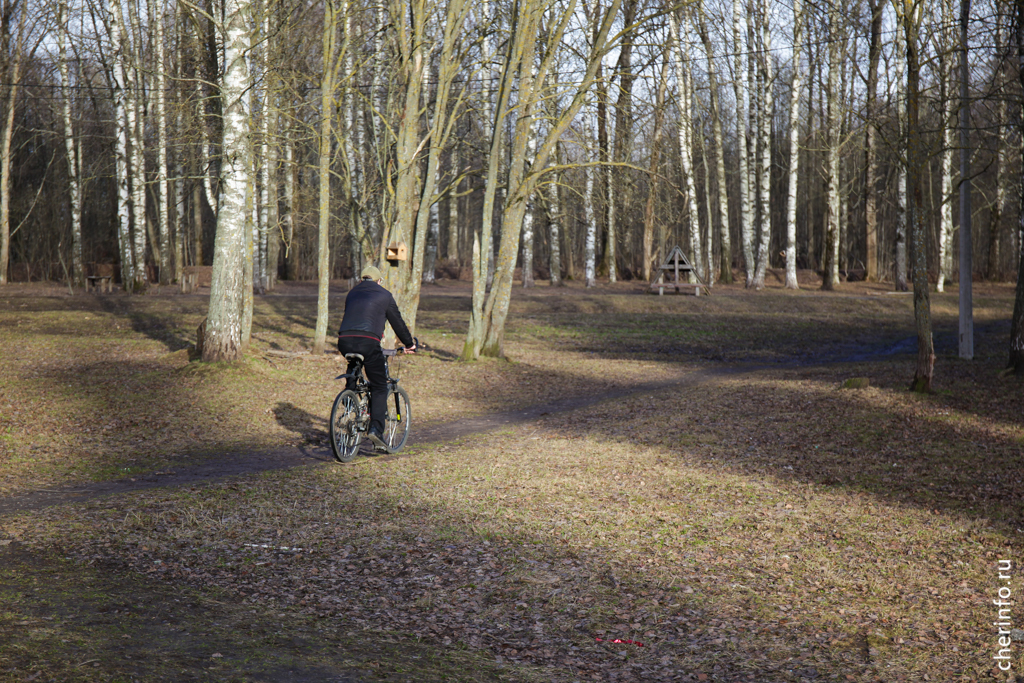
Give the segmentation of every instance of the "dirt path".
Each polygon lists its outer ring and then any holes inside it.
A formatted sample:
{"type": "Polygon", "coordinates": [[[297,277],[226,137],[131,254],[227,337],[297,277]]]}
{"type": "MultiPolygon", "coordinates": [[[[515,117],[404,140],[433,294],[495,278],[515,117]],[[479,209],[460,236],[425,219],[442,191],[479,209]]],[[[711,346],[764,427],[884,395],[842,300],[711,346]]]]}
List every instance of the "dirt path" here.
{"type": "MultiPolygon", "coordinates": [[[[335,463],[329,448],[283,447],[275,450],[251,452],[227,452],[168,470],[122,479],[82,484],[71,487],[35,491],[0,499],[0,515],[83,502],[94,498],[121,494],[158,487],[172,487],[211,483],[233,476],[304,466],[320,466],[335,463]]],[[[764,366],[732,367],[709,367],[689,373],[683,377],[632,385],[596,395],[574,396],[520,410],[494,413],[447,423],[428,423],[418,427],[414,424],[407,448],[451,441],[509,426],[531,422],[545,416],[586,408],[602,401],[677,387],[693,387],[724,376],[755,371],[764,366]]],[[[382,461],[408,456],[401,453],[380,457],[382,461]]]]}
{"type": "MultiPolygon", "coordinates": [[[[81,484],[73,487],[34,491],[0,499],[0,515],[83,502],[90,499],[158,487],[174,487],[215,482],[227,477],[304,466],[321,466],[334,462],[329,448],[283,447],[275,450],[250,452],[227,452],[200,459],[170,470],[116,480],[81,484]]],[[[457,422],[414,424],[408,447],[448,442],[506,427],[531,422],[547,415],[569,412],[586,408],[603,401],[678,387],[694,387],[725,376],[750,373],[770,367],[763,365],[717,365],[700,369],[679,377],[627,386],[599,394],[568,397],[522,410],[508,411],[462,419],[457,422]]],[[[774,368],[823,366],[877,360],[916,351],[916,338],[909,337],[894,343],[882,343],[866,348],[862,346],[834,350],[830,354],[769,366],[774,368]]],[[[1009,321],[998,321],[975,328],[975,338],[1008,333],[1009,321]]],[[[936,328],[936,347],[952,354],[957,340],[951,331],[936,328]]],[[[402,453],[379,458],[386,461],[408,456],[402,453]]],[[[366,461],[361,457],[356,463],[366,461]]]]}

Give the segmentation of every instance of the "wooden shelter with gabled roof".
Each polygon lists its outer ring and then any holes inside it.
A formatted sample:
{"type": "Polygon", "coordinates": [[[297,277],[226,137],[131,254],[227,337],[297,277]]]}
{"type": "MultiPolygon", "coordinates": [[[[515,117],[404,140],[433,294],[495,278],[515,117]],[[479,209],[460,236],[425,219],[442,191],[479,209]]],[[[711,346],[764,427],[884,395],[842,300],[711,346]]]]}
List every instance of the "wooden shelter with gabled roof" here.
{"type": "Polygon", "coordinates": [[[671,288],[677,293],[692,293],[698,296],[702,293],[710,295],[710,286],[704,283],[697,272],[692,266],[679,246],[677,244],[670,252],[663,265],[655,271],[647,292],[663,295],[665,290],[671,288]],[[691,275],[697,282],[691,282],[689,278],[691,275]]]}

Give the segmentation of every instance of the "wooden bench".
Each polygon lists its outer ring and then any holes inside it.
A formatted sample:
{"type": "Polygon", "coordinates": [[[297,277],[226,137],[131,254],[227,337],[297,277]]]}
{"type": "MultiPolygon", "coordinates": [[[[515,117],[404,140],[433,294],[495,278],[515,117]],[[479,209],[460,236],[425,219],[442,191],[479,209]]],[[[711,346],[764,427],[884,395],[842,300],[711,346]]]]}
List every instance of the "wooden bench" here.
{"type": "Polygon", "coordinates": [[[212,266],[187,266],[182,269],[181,278],[179,284],[181,294],[187,294],[195,292],[201,286],[210,286],[212,281],[212,266]]]}
{"type": "Polygon", "coordinates": [[[666,262],[656,270],[647,291],[652,292],[657,291],[658,295],[664,295],[666,289],[672,290],[676,293],[691,293],[697,296],[702,294],[710,295],[711,291],[710,286],[701,281],[694,269],[679,246],[675,246],[670,252],[666,262]],[[696,282],[683,281],[683,276],[692,277],[696,282]]]}
{"type": "Polygon", "coordinates": [[[86,291],[92,291],[98,289],[104,293],[108,293],[112,292],[112,275],[91,275],[86,277],[86,291]]]}
{"type": "Polygon", "coordinates": [[[700,296],[703,290],[703,294],[709,294],[710,290],[706,285],[697,283],[675,283],[670,282],[666,283],[658,283],[651,288],[657,288],[659,296],[664,294],[665,289],[673,290],[677,293],[682,293],[691,292],[696,296],[700,296]]]}

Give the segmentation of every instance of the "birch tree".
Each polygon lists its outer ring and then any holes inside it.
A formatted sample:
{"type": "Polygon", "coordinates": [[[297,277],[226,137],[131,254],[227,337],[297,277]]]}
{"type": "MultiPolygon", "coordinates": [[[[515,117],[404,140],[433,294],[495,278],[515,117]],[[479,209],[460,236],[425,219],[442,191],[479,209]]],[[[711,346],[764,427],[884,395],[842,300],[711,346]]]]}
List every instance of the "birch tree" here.
{"type": "Polygon", "coordinates": [[[771,138],[774,104],[772,90],[774,80],[769,16],[770,12],[768,0],[762,0],[757,14],[760,42],[757,53],[758,57],[759,77],[762,83],[759,93],[762,105],[759,109],[760,128],[759,133],[760,164],[757,173],[759,183],[758,198],[759,202],[758,223],[758,246],[755,261],[755,271],[749,287],[760,290],[764,287],[764,280],[769,258],[769,249],[771,233],[770,183],[771,165],[771,138]]]}
{"type": "Polygon", "coordinates": [[[117,206],[115,222],[120,254],[122,286],[128,291],[135,285],[135,262],[130,230],[131,223],[128,169],[129,110],[126,48],[123,37],[123,13],[119,0],[109,0],[107,21],[111,51],[110,78],[114,103],[115,137],[115,180],[117,187],[117,206]]]}
{"type": "Polygon", "coordinates": [[[76,149],[72,112],[72,103],[66,45],[70,23],[68,4],[66,0],[58,0],[58,27],[57,31],[58,49],[58,65],[60,78],[64,144],[67,164],[72,242],[72,275],[74,286],[85,287],[85,278],[83,264],[81,218],[82,214],[82,200],[79,167],[79,156],[76,149]]]}
{"type": "Polygon", "coordinates": [[[896,80],[895,97],[897,104],[897,119],[899,128],[900,158],[896,171],[897,196],[895,210],[896,215],[894,281],[896,291],[908,291],[907,262],[908,202],[908,176],[907,169],[910,162],[905,154],[909,132],[907,126],[907,40],[905,28],[902,24],[900,5],[908,0],[890,0],[896,9],[898,27],[896,31],[896,80]]]}
{"type": "Polygon", "coordinates": [[[691,254],[693,259],[692,263],[699,277],[703,279],[705,275],[703,254],[697,217],[697,201],[691,138],[693,125],[691,120],[692,104],[691,85],[689,72],[690,64],[688,50],[680,34],[680,23],[675,13],[670,11],[668,16],[671,44],[675,47],[673,51],[677,89],[679,114],[678,129],[678,138],[680,150],[680,165],[685,185],[685,208],[683,214],[689,225],[691,254]]]}
{"type": "Polygon", "coordinates": [[[952,207],[953,139],[953,58],[953,38],[954,24],[952,0],[941,0],[938,7],[938,28],[932,35],[938,62],[938,78],[939,84],[941,140],[940,161],[940,198],[938,240],[938,269],[936,291],[943,292],[946,280],[950,278],[952,269],[953,212],[952,207]]]}
{"type": "MultiPolygon", "coordinates": [[[[429,6],[425,0],[413,0],[409,11],[398,26],[399,13],[392,16],[398,28],[395,42],[399,44],[400,66],[405,84],[403,113],[396,137],[397,181],[395,187],[396,217],[380,246],[383,252],[389,242],[409,241],[411,248],[411,259],[385,271],[386,280],[410,329],[415,329],[425,260],[430,234],[430,215],[440,197],[437,186],[441,157],[451,138],[456,122],[455,113],[462,108],[466,88],[455,89],[464,46],[460,38],[471,6],[463,0],[449,0],[445,6],[435,99],[426,133],[422,138],[419,127],[419,98],[430,56],[424,37],[428,31],[429,6]],[[421,184],[420,179],[421,151],[425,147],[427,151],[421,184]]],[[[401,6],[394,5],[392,11],[401,11],[401,6]]]]}
{"type": "Polygon", "coordinates": [[[250,0],[224,0],[224,71],[220,87],[223,116],[221,144],[222,153],[220,195],[218,199],[217,226],[214,249],[210,300],[202,352],[203,361],[233,361],[240,358],[242,351],[243,264],[246,226],[246,197],[248,176],[251,168],[251,142],[248,138],[248,122],[244,104],[245,94],[251,85],[247,62],[247,54],[251,46],[251,34],[246,20],[250,9],[250,0]]]}
{"type": "MultiPolygon", "coordinates": [[[[714,142],[714,160],[718,192],[717,200],[721,255],[718,269],[719,279],[726,283],[732,283],[732,267],[731,242],[729,232],[729,211],[726,182],[725,157],[725,148],[722,123],[723,112],[720,104],[718,79],[713,44],[710,38],[704,5],[697,9],[698,31],[706,53],[709,91],[714,142]]],[[[710,245],[707,253],[709,266],[706,282],[710,285],[715,281],[715,269],[711,263],[712,259],[710,245]]],[[[711,235],[713,221],[709,217],[708,231],[711,235]]]]}
{"type": "Polygon", "coordinates": [[[132,225],[133,232],[132,247],[134,264],[131,291],[139,292],[145,289],[148,283],[146,268],[147,225],[144,126],[144,80],[141,46],[143,29],[135,0],[128,0],[127,5],[129,13],[129,25],[124,37],[131,46],[130,77],[127,83],[126,92],[127,133],[129,138],[130,160],[128,166],[130,182],[132,225]]]}
{"type": "MultiPolygon", "coordinates": [[[[648,189],[644,207],[643,250],[643,278],[647,281],[651,281],[655,251],[654,244],[655,200],[659,171],[661,144],[663,129],[669,63],[671,59],[669,52],[670,47],[666,46],[662,53],[661,69],[656,88],[656,97],[653,114],[654,118],[648,170],[648,189]]],[[[664,244],[659,244],[659,248],[665,248],[664,244]]]]}
{"type": "MultiPolygon", "coordinates": [[[[596,287],[596,249],[597,227],[594,205],[594,188],[593,167],[588,158],[584,168],[585,177],[583,202],[584,206],[584,218],[586,227],[584,253],[584,275],[586,288],[596,287]]],[[[593,123],[596,117],[592,103],[588,100],[584,110],[583,131],[583,152],[589,155],[591,149],[596,149],[592,139],[597,127],[593,123]]]]}
{"type": "Polygon", "coordinates": [[[830,3],[828,11],[828,19],[829,29],[827,103],[826,181],[827,207],[825,230],[825,265],[822,285],[822,289],[831,290],[839,285],[840,219],[840,176],[841,116],[840,111],[841,89],[839,83],[839,73],[842,68],[842,30],[839,24],[840,10],[838,3],[830,3]]]}
{"type": "MultiPolygon", "coordinates": [[[[622,0],[612,0],[605,10],[595,37],[586,57],[586,70],[581,80],[573,89],[572,101],[558,119],[553,122],[538,149],[534,167],[528,170],[525,165],[528,142],[532,128],[535,109],[543,94],[539,85],[544,82],[558,54],[557,50],[575,9],[575,0],[570,0],[562,15],[552,20],[543,42],[537,41],[545,8],[541,2],[524,1],[519,5],[509,54],[504,65],[502,80],[502,89],[510,85],[514,77],[518,75],[519,106],[510,158],[507,199],[501,220],[505,226],[520,226],[528,198],[542,179],[540,169],[544,169],[559,140],[581,108],[594,81],[601,61],[608,49],[611,28],[619,12],[622,0]],[[539,44],[542,50],[540,64],[536,74],[532,68],[534,53],[539,44]]],[[[475,359],[479,354],[502,357],[505,321],[507,317],[515,262],[519,250],[520,230],[506,229],[502,234],[500,250],[496,263],[494,283],[482,312],[474,311],[463,355],[475,359]],[[479,322],[474,328],[473,319],[479,322]]],[[[499,114],[497,122],[505,118],[499,114]]]]}
{"type": "Polygon", "coordinates": [[[877,213],[878,191],[877,185],[878,169],[876,108],[878,77],[878,68],[881,51],[881,36],[883,0],[868,0],[868,9],[870,17],[870,28],[865,98],[864,179],[865,261],[866,279],[873,282],[879,280],[878,255],[878,234],[877,213]]]}
{"type": "Polygon", "coordinates": [[[805,14],[802,0],[793,0],[793,30],[792,79],[790,95],[789,120],[789,156],[785,258],[785,289],[799,289],[796,270],[797,212],[797,199],[800,164],[799,138],[800,124],[800,105],[803,89],[803,67],[801,61],[801,54],[804,40],[803,33],[805,14]]]}
{"type": "Polygon", "coordinates": [[[159,280],[161,284],[169,284],[172,278],[169,207],[168,164],[168,141],[166,99],[166,57],[164,37],[164,23],[166,18],[163,0],[156,0],[155,24],[156,28],[156,46],[157,52],[155,82],[156,111],[158,135],[158,151],[156,179],[158,187],[158,232],[161,241],[159,269],[159,280]]]}
{"type": "Polygon", "coordinates": [[[737,201],[740,224],[741,246],[744,264],[746,287],[751,285],[754,272],[754,263],[749,171],[748,166],[748,148],[747,129],[748,117],[747,96],[749,84],[747,77],[748,73],[744,63],[744,56],[748,50],[748,45],[744,38],[747,34],[743,29],[742,0],[732,0],[732,17],[733,81],[736,110],[737,159],[738,163],[739,194],[737,201]]]}

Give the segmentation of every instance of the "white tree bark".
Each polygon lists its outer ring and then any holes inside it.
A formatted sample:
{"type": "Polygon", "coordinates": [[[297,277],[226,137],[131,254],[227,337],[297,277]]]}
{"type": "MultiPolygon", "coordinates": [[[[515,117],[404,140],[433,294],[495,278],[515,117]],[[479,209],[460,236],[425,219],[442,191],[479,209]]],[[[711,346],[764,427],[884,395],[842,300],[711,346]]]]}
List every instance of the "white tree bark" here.
{"type": "Polygon", "coordinates": [[[794,0],[793,5],[794,24],[793,35],[793,74],[790,97],[789,136],[789,149],[790,153],[788,179],[786,236],[785,259],[786,263],[785,288],[790,289],[799,289],[796,270],[796,250],[797,228],[796,224],[799,165],[800,102],[803,92],[803,68],[801,60],[805,14],[801,0],[794,0]]]}
{"type": "Polygon", "coordinates": [[[460,265],[459,246],[459,236],[460,230],[458,189],[460,184],[458,179],[461,172],[459,161],[460,157],[457,143],[452,150],[451,157],[451,163],[453,175],[452,186],[448,198],[448,227],[446,257],[449,263],[460,265]]]}
{"type": "MultiPolygon", "coordinates": [[[[559,188],[560,174],[554,170],[547,188],[547,202],[546,206],[549,229],[549,283],[553,287],[562,285],[561,272],[561,229],[560,225],[561,219],[561,208],[559,198],[559,188]]],[[[560,164],[560,146],[553,155],[553,162],[556,166],[560,164]]]]}
{"type": "MultiPolygon", "coordinates": [[[[592,164],[588,163],[585,167],[584,212],[586,226],[585,241],[585,287],[590,288],[596,286],[596,247],[597,227],[594,206],[594,173],[592,164]]],[[[597,148],[596,137],[596,115],[593,104],[588,101],[584,116],[584,153],[591,157],[597,148]]]]}
{"type": "Polygon", "coordinates": [[[685,41],[681,40],[679,21],[674,12],[669,12],[670,35],[674,48],[673,53],[677,84],[679,108],[679,127],[680,163],[686,187],[686,206],[683,217],[689,224],[690,242],[692,262],[700,277],[704,276],[703,266],[704,262],[697,211],[697,200],[692,157],[692,90],[688,70],[690,66],[689,54],[685,41]]]}
{"type": "Polygon", "coordinates": [[[204,361],[234,361],[241,355],[243,280],[243,267],[246,220],[246,198],[251,150],[248,134],[247,113],[244,109],[244,96],[251,85],[246,60],[251,38],[246,22],[250,4],[248,0],[225,0],[224,74],[220,90],[223,104],[222,177],[214,252],[210,301],[202,357],[204,361]]]}
{"type": "Polygon", "coordinates": [[[840,113],[841,90],[839,84],[839,72],[842,67],[840,63],[841,56],[840,43],[839,9],[836,3],[829,8],[829,45],[828,54],[829,64],[827,82],[827,137],[826,184],[827,206],[826,233],[827,266],[823,278],[823,289],[832,289],[839,285],[840,203],[839,197],[840,185],[839,169],[841,136],[840,131],[841,120],[840,113]]]}
{"type": "MultiPolygon", "coordinates": [[[[699,21],[698,30],[706,53],[711,106],[712,128],[715,149],[714,154],[715,173],[718,187],[718,217],[721,253],[718,273],[724,282],[732,282],[732,263],[728,200],[726,180],[724,138],[722,123],[722,110],[720,104],[717,69],[714,56],[714,45],[711,40],[703,8],[700,8],[698,17],[699,21]]],[[[716,270],[712,261],[710,243],[708,249],[709,270],[706,282],[710,285],[716,280],[716,270]]],[[[711,235],[710,204],[708,234],[711,235]]]]}
{"type": "MultiPolygon", "coordinates": [[[[534,262],[534,193],[531,193],[526,204],[526,210],[523,217],[522,234],[522,283],[524,288],[530,288],[535,285],[533,272],[534,262]]],[[[528,170],[535,162],[538,138],[542,137],[542,124],[537,122],[533,124],[532,133],[527,143],[526,166],[528,170]]],[[[534,78],[536,78],[536,65],[533,65],[534,78]]]]}
{"type": "MultiPolygon", "coordinates": [[[[433,284],[436,280],[436,265],[440,235],[439,230],[439,202],[433,201],[429,208],[428,229],[426,251],[424,261],[422,280],[423,284],[433,284]]],[[[434,173],[436,187],[440,180],[440,171],[438,167],[434,173]]]]}
{"type": "Polygon", "coordinates": [[[67,60],[66,45],[70,21],[67,0],[61,0],[58,4],[58,61],[61,89],[63,133],[67,162],[70,202],[70,211],[72,242],[72,274],[73,284],[78,287],[84,287],[85,281],[82,247],[81,216],[81,188],[78,158],[75,142],[72,115],[72,99],[69,84],[69,72],[67,60]]]}
{"type": "MultiPolygon", "coordinates": [[[[907,264],[907,161],[904,157],[898,164],[897,175],[896,229],[895,270],[895,290],[900,291],[908,291],[907,264]]],[[[898,29],[896,45],[896,85],[897,119],[899,123],[900,139],[899,148],[905,150],[907,133],[906,116],[906,46],[904,32],[898,29]]]]}
{"type": "Polygon", "coordinates": [[[131,291],[140,291],[145,289],[148,283],[146,268],[146,246],[147,228],[144,126],[144,75],[142,69],[141,36],[143,30],[135,2],[131,0],[127,4],[129,12],[129,27],[130,41],[133,47],[132,53],[131,76],[127,89],[128,132],[130,139],[130,158],[129,169],[131,180],[131,201],[132,215],[134,274],[131,291]]]}
{"type": "Polygon", "coordinates": [[[166,106],[166,55],[164,41],[164,28],[165,12],[163,0],[156,0],[157,11],[155,12],[157,59],[155,92],[156,99],[158,135],[158,154],[157,177],[159,202],[158,229],[161,242],[159,270],[159,283],[168,285],[172,279],[171,254],[172,256],[169,211],[168,162],[168,140],[166,106]]]}
{"type": "Polygon", "coordinates": [[[613,145],[612,138],[614,126],[613,106],[610,89],[614,74],[614,66],[610,58],[607,54],[604,60],[606,77],[605,98],[605,125],[607,146],[605,162],[603,168],[605,196],[605,223],[607,242],[607,247],[605,253],[605,264],[608,272],[609,282],[614,284],[617,280],[616,261],[616,245],[617,241],[616,224],[616,206],[613,168],[610,162],[613,161],[613,145]]]}
{"type": "Polygon", "coordinates": [[[942,147],[940,159],[940,198],[938,248],[938,273],[936,291],[943,293],[946,281],[953,273],[952,242],[954,230],[952,204],[953,176],[953,141],[955,121],[953,117],[955,108],[953,102],[955,92],[953,75],[954,75],[953,33],[956,23],[951,0],[942,0],[939,9],[939,29],[934,34],[936,51],[938,55],[940,87],[942,139],[942,147]]]}
{"type": "Polygon", "coordinates": [[[772,90],[774,83],[769,13],[770,9],[768,0],[762,0],[759,13],[761,43],[759,52],[762,83],[763,107],[760,113],[760,137],[759,146],[761,150],[758,178],[760,185],[759,191],[758,240],[755,271],[752,287],[756,289],[762,289],[769,258],[769,250],[771,235],[771,213],[770,186],[772,126],[774,101],[772,90]]]}
{"type": "Polygon", "coordinates": [[[123,14],[119,0],[110,0],[108,7],[108,15],[109,37],[111,42],[112,78],[115,126],[115,173],[118,196],[116,218],[121,267],[122,286],[127,290],[131,289],[135,280],[135,266],[130,231],[131,221],[128,170],[129,108],[127,89],[127,74],[125,48],[123,33],[123,14]]]}
{"type": "Polygon", "coordinates": [[[733,0],[733,21],[732,25],[734,62],[733,77],[734,94],[736,103],[737,149],[739,184],[739,194],[737,201],[739,212],[741,245],[744,263],[746,285],[750,286],[754,272],[752,224],[750,212],[751,206],[747,150],[748,146],[747,135],[748,110],[747,105],[748,82],[744,56],[749,48],[744,38],[746,34],[743,24],[742,0],[733,0]]]}

